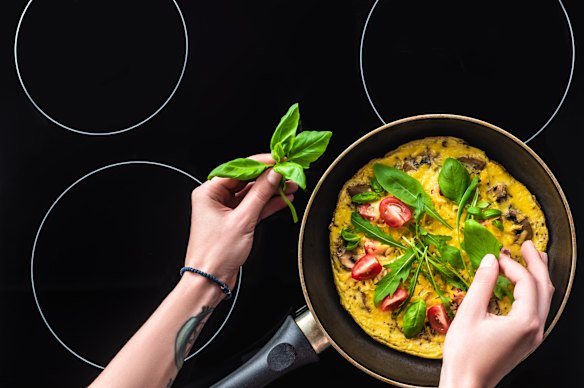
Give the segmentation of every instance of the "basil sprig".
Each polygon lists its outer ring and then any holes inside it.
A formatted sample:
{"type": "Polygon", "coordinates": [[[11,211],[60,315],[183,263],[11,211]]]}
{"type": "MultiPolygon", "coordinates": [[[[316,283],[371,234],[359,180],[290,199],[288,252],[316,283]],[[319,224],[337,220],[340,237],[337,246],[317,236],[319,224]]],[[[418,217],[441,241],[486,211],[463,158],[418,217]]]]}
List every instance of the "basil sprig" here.
{"type": "Polygon", "coordinates": [[[208,180],[216,176],[244,180],[250,180],[256,178],[268,168],[271,167],[283,177],[279,189],[280,195],[286,203],[292,214],[294,222],[298,222],[296,210],[285,194],[286,181],[294,181],[301,189],[306,189],[306,181],[305,170],[309,168],[311,163],[317,160],[325,151],[333,133],[329,131],[304,131],[297,133],[300,120],[298,103],[294,103],[280,120],[271,138],[270,145],[271,156],[276,162],[272,165],[246,158],[238,158],[220,165],[213,169],[208,176],[208,180]]]}

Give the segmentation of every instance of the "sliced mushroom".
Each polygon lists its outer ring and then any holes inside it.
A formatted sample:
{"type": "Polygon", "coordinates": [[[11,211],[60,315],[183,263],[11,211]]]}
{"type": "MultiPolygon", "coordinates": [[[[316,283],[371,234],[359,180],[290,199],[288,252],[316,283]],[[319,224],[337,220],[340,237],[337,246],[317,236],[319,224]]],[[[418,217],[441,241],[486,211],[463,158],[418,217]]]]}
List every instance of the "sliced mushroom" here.
{"type": "Polygon", "coordinates": [[[520,231],[515,240],[515,243],[520,244],[522,244],[524,241],[532,239],[533,235],[533,229],[527,217],[526,216],[519,224],[521,225],[521,229],[517,230],[520,231]]]}
{"type": "Polygon", "coordinates": [[[479,159],[475,157],[467,156],[463,156],[465,157],[459,157],[458,160],[465,165],[472,169],[481,171],[480,170],[484,169],[485,165],[486,165],[486,161],[479,159]]]}
{"type": "Polygon", "coordinates": [[[356,257],[350,252],[345,252],[339,256],[337,256],[340,263],[343,269],[347,271],[351,271],[356,261],[356,257]]]}
{"type": "Polygon", "coordinates": [[[364,192],[371,191],[371,189],[370,185],[362,183],[363,184],[356,184],[351,186],[347,188],[348,194],[352,197],[356,195],[364,192]]]}
{"type": "Polygon", "coordinates": [[[363,306],[368,312],[371,312],[371,308],[369,306],[367,302],[367,299],[366,294],[360,291],[359,293],[360,293],[361,298],[363,306]]]}
{"type": "Polygon", "coordinates": [[[416,170],[422,165],[426,164],[431,165],[433,160],[435,156],[428,148],[421,153],[417,155],[413,155],[408,157],[404,159],[402,164],[401,169],[405,171],[416,170]]]}
{"type": "Polygon", "coordinates": [[[507,191],[507,187],[506,184],[502,183],[497,183],[497,184],[491,187],[486,191],[493,196],[496,202],[500,202],[506,199],[508,195],[507,191]]]}

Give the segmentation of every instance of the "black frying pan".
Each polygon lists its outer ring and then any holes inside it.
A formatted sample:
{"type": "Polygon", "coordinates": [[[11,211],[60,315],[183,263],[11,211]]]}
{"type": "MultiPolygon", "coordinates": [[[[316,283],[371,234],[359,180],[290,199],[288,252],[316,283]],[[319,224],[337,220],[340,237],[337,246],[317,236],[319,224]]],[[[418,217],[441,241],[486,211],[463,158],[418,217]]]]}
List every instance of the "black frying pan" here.
{"type": "Polygon", "coordinates": [[[441,365],[441,361],[416,357],[388,348],[369,337],[353,320],[340,304],[331,269],[329,245],[329,226],[341,187],[360,168],[372,159],[381,156],[407,142],[429,136],[450,135],[464,139],[469,144],[485,151],[489,158],[499,162],[537,197],[546,217],[550,235],[548,248],[550,276],[555,289],[544,337],[548,336],[560,317],[568,300],[574,277],[576,262],[576,239],[575,228],[570,209],[560,185],[544,162],[523,142],[504,130],[483,121],[458,115],[432,114],[411,117],[395,121],[374,130],[356,141],[337,157],[318,182],[309,200],[302,222],[299,239],[298,253],[300,279],[307,306],[293,317],[289,316],[270,341],[247,363],[216,384],[217,387],[262,387],[282,375],[305,364],[318,361],[318,354],[331,345],[352,364],[366,373],[388,383],[403,387],[430,387],[438,385],[441,365]]]}

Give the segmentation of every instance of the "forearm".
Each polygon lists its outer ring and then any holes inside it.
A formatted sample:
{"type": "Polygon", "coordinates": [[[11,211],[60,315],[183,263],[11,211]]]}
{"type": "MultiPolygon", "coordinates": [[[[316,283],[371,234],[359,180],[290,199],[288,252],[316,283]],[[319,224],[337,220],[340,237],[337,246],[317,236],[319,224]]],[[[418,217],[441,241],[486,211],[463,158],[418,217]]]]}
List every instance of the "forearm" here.
{"type": "Polygon", "coordinates": [[[206,321],[216,305],[223,299],[224,295],[216,284],[199,275],[193,274],[185,274],[174,288],[150,317],[117,354],[92,384],[89,388],[108,387],[128,387],[170,387],[182,365],[183,361],[206,321]]]}

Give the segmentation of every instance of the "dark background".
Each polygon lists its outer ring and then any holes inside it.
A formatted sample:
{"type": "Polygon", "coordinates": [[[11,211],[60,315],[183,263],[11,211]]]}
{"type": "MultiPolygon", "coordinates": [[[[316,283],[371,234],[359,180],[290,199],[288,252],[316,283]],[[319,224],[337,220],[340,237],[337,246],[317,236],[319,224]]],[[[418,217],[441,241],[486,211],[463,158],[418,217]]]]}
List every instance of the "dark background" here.
{"type": "MultiPolygon", "coordinates": [[[[370,105],[361,80],[359,53],[361,33],[374,1],[333,1],[178,2],[188,28],[188,62],[176,93],[156,115],[130,130],[102,135],[129,126],[142,110],[152,112],[158,95],[168,95],[168,83],[176,81],[185,42],[171,6],[158,13],[158,1],[94,2],[84,8],[74,1],[32,2],[21,28],[21,69],[32,94],[39,97],[62,121],[99,135],[75,132],[57,125],[38,111],[25,94],[17,76],[14,58],[15,32],[27,1],[2,2],[0,14],[0,261],[0,386],[85,386],[101,371],[66,351],[44,326],[31,289],[31,251],[42,220],[55,200],[78,179],[99,168],[128,161],[150,161],[174,167],[202,181],[218,163],[268,150],[269,140],[277,122],[293,102],[299,102],[303,129],[333,131],[333,137],[325,154],[307,172],[307,191],[298,193],[295,202],[300,218],[312,189],[325,169],[348,145],[383,123],[370,105]],[[111,85],[110,94],[90,91],[92,86],[111,85]],[[101,37],[112,46],[100,46],[101,37]]],[[[463,114],[483,119],[519,135],[546,162],[562,186],[570,204],[578,233],[582,229],[584,177],[579,171],[583,122],[580,112],[584,101],[579,54],[565,101],[553,117],[569,78],[571,53],[570,36],[559,2],[492,2],[485,4],[413,2],[403,5],[383,1],[370,19],[365,65],[369,88],[384,122],[416,114],[441,112],[463,114]]],[[[46,220],[35,257],[37,290],[49,320],[76,349],[101,344],[94,357],[105,363],[143,321],[175,283],[186,241],[190,190],[197,185],[193,180],[147,164],[120,169],[120,175],[95,176],[74,187],[46,220]],[[119,266],[119,257],[136,257],[119,266]]],[[[234,310],[219,335],[181,370],[176,385],[207,386],[229,372],[267,341],[285,317],[304,305],[297,269],[297,240],[300,224],[293,224],[286,210],[260,224],[252,253],[243,269],[243,283],[234,310]]],[[[583,296],[581,271],[577,271],[567,306],[553,331],[540,347],[501,382],[500,387],[575,386],[581,381],[579,349],[584,346],[580,308],[583,296]]],[[[321,354],[319,362],[282,376],[273,386],[295,386],[303,383],[378,386],[387,385],[355,368],[331,347],[321,354]]],[[[574,31],[576,53],[583,41],[584,16],[573,1],[563,1],[574,31]]]]}

